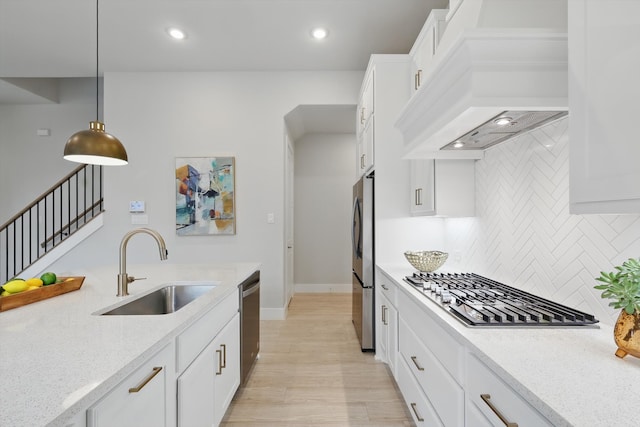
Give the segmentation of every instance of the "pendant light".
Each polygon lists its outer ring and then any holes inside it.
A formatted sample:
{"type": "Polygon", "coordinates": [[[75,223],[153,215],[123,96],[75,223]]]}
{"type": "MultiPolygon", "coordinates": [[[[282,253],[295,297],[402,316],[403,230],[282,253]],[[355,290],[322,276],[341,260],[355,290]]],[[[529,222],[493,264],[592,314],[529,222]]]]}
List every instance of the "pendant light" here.
{"type": "Polygon", "coordinates": [[[98,0],[96,0],[96,120],[90,122],[90,129],[77,132],[70,137],[67,142],[64,149],[64,159],[80,163],[100,165],[109,165],[113,166],[124,165],[128,164],[128,158],[127,153],[123,145],[116,137],[105,132],[105,127],[103,123],[99,121],[98,117],[99,99],[99,53],[98,48],[99,44],[98,29],[99,16],[98,9],[98,0]]]}

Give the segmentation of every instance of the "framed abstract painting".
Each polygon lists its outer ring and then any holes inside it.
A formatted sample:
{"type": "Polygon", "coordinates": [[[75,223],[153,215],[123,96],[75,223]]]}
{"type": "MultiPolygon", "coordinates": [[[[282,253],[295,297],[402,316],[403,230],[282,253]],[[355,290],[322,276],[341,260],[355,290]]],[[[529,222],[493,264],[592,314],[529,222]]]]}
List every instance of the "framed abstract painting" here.
{"type": "Polygon", "coordinates": [[[178,236],[213,235],[232,235],[236,233],[235,192],[235,157],[181,157],[176,159],[175,166],[176,188],[176,232],[178,236]]]}

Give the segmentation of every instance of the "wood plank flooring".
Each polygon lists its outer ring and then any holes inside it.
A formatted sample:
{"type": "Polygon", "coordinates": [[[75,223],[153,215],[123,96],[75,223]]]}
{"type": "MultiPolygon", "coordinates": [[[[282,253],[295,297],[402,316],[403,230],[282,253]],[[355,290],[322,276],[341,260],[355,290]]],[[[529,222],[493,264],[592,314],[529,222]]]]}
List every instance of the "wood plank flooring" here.
{"type": "Polygon", "coordinates": [[[283,321],[261,321],[261,356],[257,362],[246,385],[239,389],[221,425],[225,427],[255,426],[260,427],[294,427],[311,426],[336,427],[341,426],[402,427],[414,425],[391,375],[386,365],[374,359],[373,353],[362,353],[351,320],[351,294],[296,294],[290,304],[288,318],[283,321]]]}

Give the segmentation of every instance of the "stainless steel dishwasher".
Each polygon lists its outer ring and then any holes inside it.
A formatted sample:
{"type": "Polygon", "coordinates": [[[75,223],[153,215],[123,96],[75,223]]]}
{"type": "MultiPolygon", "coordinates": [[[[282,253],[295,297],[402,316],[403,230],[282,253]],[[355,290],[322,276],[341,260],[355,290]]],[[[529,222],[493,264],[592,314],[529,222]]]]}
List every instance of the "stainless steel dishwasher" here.
{"type": "Polygon", "coordinates": [[[240,291],[240,323],[241,361],[241,384],[244,384],[253,365],[258,355],[260,347],[260,272],[257,271],[239,285],[240,291]]]}

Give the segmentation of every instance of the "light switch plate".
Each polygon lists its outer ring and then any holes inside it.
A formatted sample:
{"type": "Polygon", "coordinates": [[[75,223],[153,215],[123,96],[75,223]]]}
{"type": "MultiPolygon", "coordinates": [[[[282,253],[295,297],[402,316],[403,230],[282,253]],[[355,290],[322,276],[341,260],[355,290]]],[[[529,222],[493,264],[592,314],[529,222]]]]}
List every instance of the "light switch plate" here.
{"type": "Polygon", "coordinates": [[[144,213],[145,211],[145,202],[143,201],[130,201],[129,210],[129,212],[134,213],[144,213]]]}

